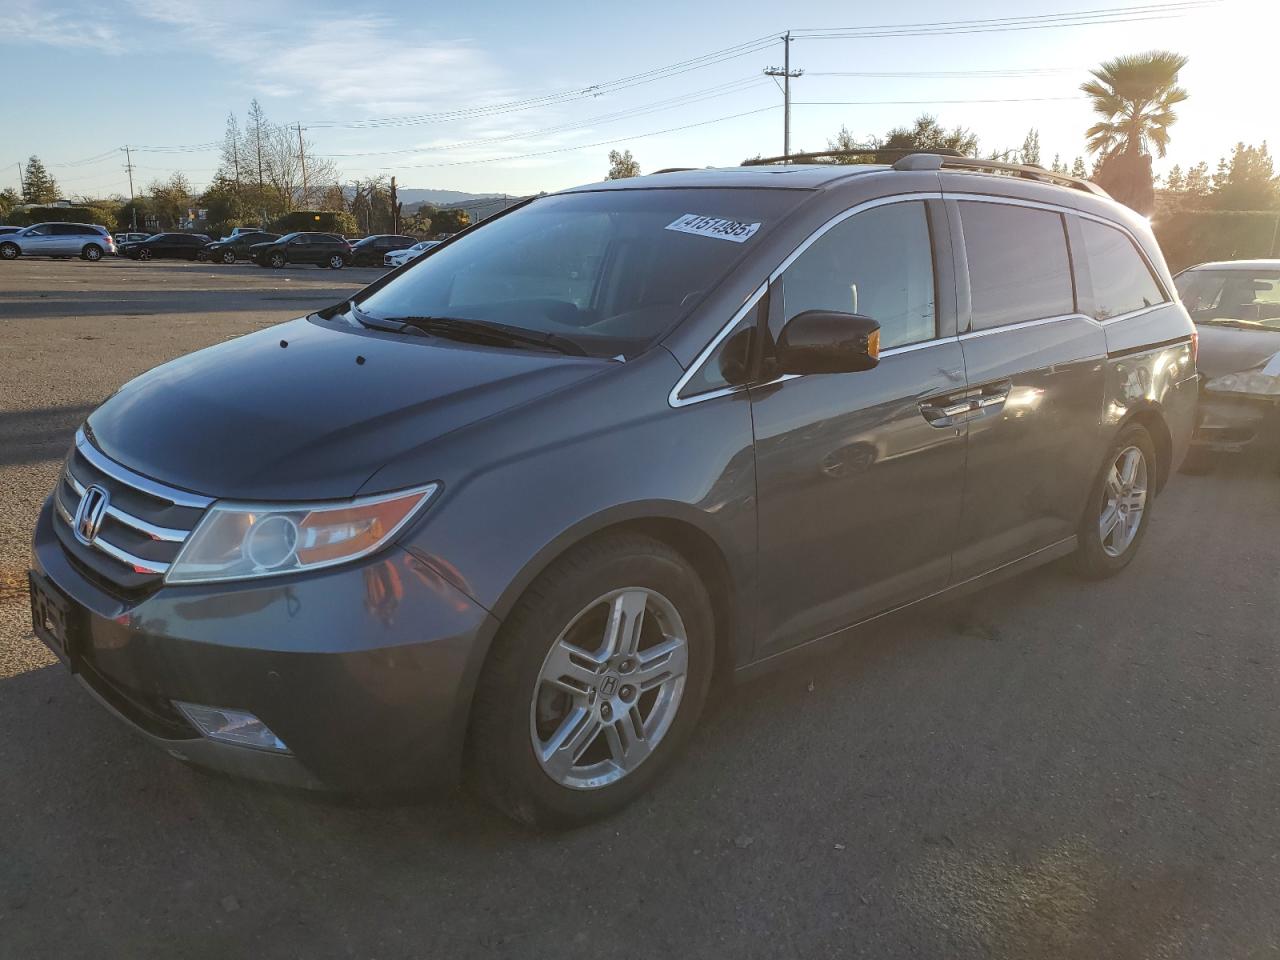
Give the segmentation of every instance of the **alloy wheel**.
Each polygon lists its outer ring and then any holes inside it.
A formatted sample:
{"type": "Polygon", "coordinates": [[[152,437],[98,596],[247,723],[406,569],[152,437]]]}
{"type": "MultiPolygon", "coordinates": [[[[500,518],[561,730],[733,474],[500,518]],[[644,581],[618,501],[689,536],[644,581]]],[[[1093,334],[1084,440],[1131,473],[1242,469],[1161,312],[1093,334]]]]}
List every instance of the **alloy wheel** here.
{"type": "Polygon", "coordinates": [[[1121,556],[1133,542],[1142,524],[1145,511],[1148,483],[1147,459],[1137,446],[1128,446],[1121,451],[1109,470],[1104,487],[1101,510],[1098,523],[1099,537],[1104,553],[1113,558],[1121,556]]]}
{"type": "Polygon", "coordinates": [[[332,255],[329,260],[329,267],[336,270],[341,269],[344,265],[344,259],[339,255],[332,255]]]}
{"type": "Polygon", "coordinates": [[[221,261],[225,264],[234,264],[236,259],[234,251],[226,250],[221,254],[221,261]]]}
{"type": "Polygon", "coordinates": [[[90,261],[96,261],[102,258],[102,252],[101,248],[95,245],[87,245],[84,251],[84,258],[90,261]]]}
{"type": "Polygon", "coordinates": [[[653,589],[629,587],[603,595],[579,612],[553,643],[536,680],[530,710],[530,734],[535,756],[543,771],[559,785],[586,791],[609,785],[632,772],[651,755],[671,727],[680,706],[688,668],[688,641],[684,623],[671,601],[653,589]]]}
{"type": "Polygon", "coordinates": [[[140,260],[150,260],[152,257],[152,253],[149,249],[144,247],[138,250],[137,257],[140,260]]]}

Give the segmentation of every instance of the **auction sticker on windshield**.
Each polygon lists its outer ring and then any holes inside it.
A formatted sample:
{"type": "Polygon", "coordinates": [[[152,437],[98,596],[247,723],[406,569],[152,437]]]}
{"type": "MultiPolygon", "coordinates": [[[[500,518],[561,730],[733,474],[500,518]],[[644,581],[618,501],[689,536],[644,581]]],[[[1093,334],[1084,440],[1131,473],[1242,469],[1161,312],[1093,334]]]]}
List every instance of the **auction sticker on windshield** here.
{"type": "Polygon", "coordinates": [[[760,222],[749,223],[729,219],[712,217],[694,214],[685,214],[668,225],[665,229],[741,243],[751,238],[761,226],[760,222]]]}

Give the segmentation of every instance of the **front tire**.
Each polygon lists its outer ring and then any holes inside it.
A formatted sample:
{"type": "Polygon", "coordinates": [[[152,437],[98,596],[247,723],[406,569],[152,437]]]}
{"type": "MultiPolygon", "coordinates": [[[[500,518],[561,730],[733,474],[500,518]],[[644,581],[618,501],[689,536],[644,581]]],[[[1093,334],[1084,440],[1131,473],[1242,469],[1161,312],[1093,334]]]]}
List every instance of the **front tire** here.
{"type": "Polygon", "coordinates": [[[572,549],[537,578],[511,612],[495,640],[479,682],[473,706],[467,763],[468,782],[486,799],[515,820],[532,825],[565,827],[586,823],[619,810],[645,791],[668,765],[692,733],[707,696],[714,664],[714,620],[710,600],[695,570],[671,547],[645,536],[626,534],[590,541],[572,549]]]}
{"type": "Polygon", "coordinates": [[[336,254],[331,256],[328,261],[328,265],[330,269],[337,270],[342,269],[345,265],[345,261],[342,256],[336,254]]]}
{"type": "Polygon", "coordinates": [[[236,256],[233,250],[224,250],[220,256],[220,262],[226,265],[233,265],[236,261],[236,256]]]}
{"type": "Polygon", "coordinates": [[[7,260],[14,260],[20,257],[21,253],[21,249],[15,244],[10,242],[8,243],[0,243],[0,259],[7,260]]]}
{"type": "Polygon", "coordinates": [[[95,244],[88,244],[81,250],[81,258],[87,261],[96,262],[102,259],[104,253],[103,248],[95,244]]]}
{"type": "Polygon", "coordinates": [[[150,261],[152,258],[152,251],[148,248],[144,247],[136,251],[135,259],[142,261],[150,261]]]}
{"type": "Polygon", "coordinates": [[[1113,443],[1094,483],[1078,534],[1079,543],[1075,557],[1077,571],[1089,579],[1103,579],[1119,573],[1135,556],[1149,525],[1158,467],[1153,443],[1147,431],[1137,423],[1123,429],[1113,443]]]}
{"type": "Polygon", "coordinates": [[[270,255],[269,260],[270,266],[275,269],[281,269],[287,264],[287,257],[282,253],[277,252],[270,255]]]}

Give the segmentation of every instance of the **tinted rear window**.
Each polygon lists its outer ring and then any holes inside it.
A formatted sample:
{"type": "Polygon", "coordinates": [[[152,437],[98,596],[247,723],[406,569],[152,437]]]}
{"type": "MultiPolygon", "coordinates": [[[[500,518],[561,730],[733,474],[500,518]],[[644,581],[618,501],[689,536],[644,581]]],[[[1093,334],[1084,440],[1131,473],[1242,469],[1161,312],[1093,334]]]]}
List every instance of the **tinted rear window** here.
{"type": "Polygon", "coordinates": [[[1074,292],[1063,217],[1051,211],[987,202],[960,202],[972,300],[972,329],[983,329],[1032,320],[1075,313],[1074,292]]]}
{"type": "Polygon", "coordinates": [[[1078,219],[1092,288],[1095,319],[1103,320],[1158,304],[1166,299],[1150,269],[1128,236],[1119,229],[1091,220],[1078,219]]]}
{"type": "Polygon", "coordinates": [[[625,189],[550,196],[492,220],[423,258],[361,303],[363,310],[380,317],[431,315],[501,323],[569,337],[598,355],[632,354],[646,347],[690,313],[746,253],[762,242],[768,230],[807,195],[803,191],[744,189],[625,189]]]}

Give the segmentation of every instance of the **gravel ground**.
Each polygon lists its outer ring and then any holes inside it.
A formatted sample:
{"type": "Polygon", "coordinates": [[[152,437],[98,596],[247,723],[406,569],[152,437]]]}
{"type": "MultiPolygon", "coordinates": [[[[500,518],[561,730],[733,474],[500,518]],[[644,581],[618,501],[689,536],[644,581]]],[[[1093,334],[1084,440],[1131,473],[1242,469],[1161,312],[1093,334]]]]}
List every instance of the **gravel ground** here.
{"type": "Polygon", "coordinates": [[[1280,481],[1269,464],[1233,460],[1209,477],[1176,476],[1158,503],[1142,554],[1119,579],[1088,585],[1051,566],[957,603],[894,619],[869,640],[720,695],[682,763],[642,802],[613,820],[562,836],[518,830],[461,795],[407,807],[324,801],[200,774],[148,748],[94,705],[29,634],[23,577],[31,522],[78,421],[120,383],[157,362],[334,301],[379,272],[155,264],[22,261],[0,266],[0,731],[0,957],[662,957],[1206,958],[1272,956],[1280,950],[1280,815],[1277,804],[1280,715],[1280,481]]]}

